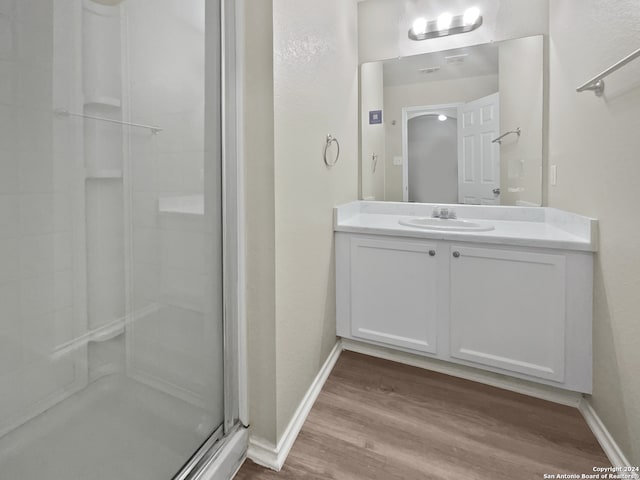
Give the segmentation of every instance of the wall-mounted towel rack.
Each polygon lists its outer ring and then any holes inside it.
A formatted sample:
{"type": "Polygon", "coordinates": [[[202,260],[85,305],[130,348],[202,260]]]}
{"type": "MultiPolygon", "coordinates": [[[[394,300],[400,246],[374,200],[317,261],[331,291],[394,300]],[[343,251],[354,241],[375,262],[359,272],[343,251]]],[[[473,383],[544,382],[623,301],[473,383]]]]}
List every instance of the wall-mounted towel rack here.
{"type": "Polygon", "coordinates": [[[603,79],[612,73],[616,71],[640,56],[640,48],[639,48],[624,58],[591,79],[576,89],[577,92],[589,91],[593,91],[596,96],[603,96],[605,85],[603,79]]]}
{"type": "Polygon", "coordinates": [[[163,129],[156,126],[133,123],[127,122],[84,114],[78,113],[74,113],[64,109],[57,109],[53,112],[59,116],[70,117],[70,116],[90,119],[100,121],[129,126],[141,128],[149,129],[154,135],[160,133],[163,129]]]}
{"type": "Polygon", "coordinates": [[[519,138],[521,134],[521,130],[519,126],[516,130],[509,131],[501,135],[497,138],[492,140],[491,142],[493,143],[497,143],[502,144],[502,139],[508,135],[512,134],[516,134],[519,138]]]}
{"type": "Polygon", "coordinates": [[[340,145],[338,139],[334,137],[329,133],[326,138],[326,143],[324,147],[324,151],[323,155],[325,164],[329,167],[332,167],[336,165],[339,159],[340,155],[340,145]],[[329,160],[327,154],[328,150],[332,143],[336,143],[337,151],[334,162],[329,160]]]}

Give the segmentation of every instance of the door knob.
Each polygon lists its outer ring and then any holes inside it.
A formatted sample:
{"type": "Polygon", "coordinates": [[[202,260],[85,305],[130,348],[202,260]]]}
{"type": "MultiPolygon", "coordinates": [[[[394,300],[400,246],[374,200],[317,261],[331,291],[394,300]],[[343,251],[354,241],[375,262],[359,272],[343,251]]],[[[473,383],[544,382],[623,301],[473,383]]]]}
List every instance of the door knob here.
{"type": "Polygon", "coordinates": [[[500,195],[501,191],[501,189],[499,188],[495,188],[491,191],[496,195],[500,195]]]}
{"type": "Polygon", "coordinates": [[[429,252],[428,252],[431,257],[432,255],[432,257],[436,255],[436,251],[434,250],[429,250],[429,252]]]}
{"type": "Polygon", "coordinates": [[[455,258],[459,258],[460,256],[460,252],[458,251],[454,251],[453,253],[453,257],[455,258]]]}

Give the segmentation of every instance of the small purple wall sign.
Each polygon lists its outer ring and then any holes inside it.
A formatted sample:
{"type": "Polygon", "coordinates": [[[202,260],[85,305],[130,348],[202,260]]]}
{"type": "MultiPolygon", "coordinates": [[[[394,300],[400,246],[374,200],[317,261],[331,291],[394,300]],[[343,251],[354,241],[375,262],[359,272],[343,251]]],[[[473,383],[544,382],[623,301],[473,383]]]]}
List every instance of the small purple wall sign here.
{"type": "Polygon", "coordinates": [[[369,124],[381,124],[382,122],[382,110],[376,110],[372,111],[369,111],[369,124]]]}

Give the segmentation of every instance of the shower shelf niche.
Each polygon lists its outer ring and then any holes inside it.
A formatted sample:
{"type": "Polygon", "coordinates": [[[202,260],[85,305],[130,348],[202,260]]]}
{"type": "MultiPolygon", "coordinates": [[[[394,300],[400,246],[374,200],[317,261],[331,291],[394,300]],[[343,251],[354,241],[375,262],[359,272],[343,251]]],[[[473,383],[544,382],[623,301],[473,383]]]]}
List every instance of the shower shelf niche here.
{"type": "Polygon", "coordinates": [[[110,340],[125,332],[126,318],[119,318],[107,324],[87,331],[83,334],[73,339],[58,346],[54,351],[52,355],[54,359],[62,358],[74,351],[81,349],[91,342],[102,342],[110,340]]]}
{"type": "Polygon", "coordinates": [[[204,195],[188,195],[190,196],[160,197],[158,200],[158,209],[160,214],[174,214],[197,215],[204,215],[204,195]]]}

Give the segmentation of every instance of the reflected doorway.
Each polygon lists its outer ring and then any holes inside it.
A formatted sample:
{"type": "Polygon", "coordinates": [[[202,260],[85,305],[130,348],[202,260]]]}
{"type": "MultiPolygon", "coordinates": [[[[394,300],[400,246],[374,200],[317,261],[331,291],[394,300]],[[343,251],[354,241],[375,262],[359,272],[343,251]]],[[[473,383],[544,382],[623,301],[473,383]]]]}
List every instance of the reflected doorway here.
{"type": "Polygon", "coordinates": [[[500,145],[494,141],[500,134],[500,100],[498,92],[466,103],[407,107],[403,108],[403,200],[409,202],[455,204],[500,204],[500,145]]]}

